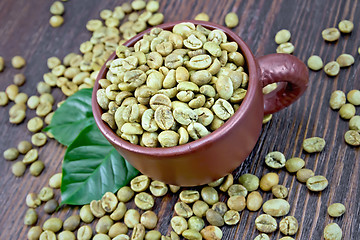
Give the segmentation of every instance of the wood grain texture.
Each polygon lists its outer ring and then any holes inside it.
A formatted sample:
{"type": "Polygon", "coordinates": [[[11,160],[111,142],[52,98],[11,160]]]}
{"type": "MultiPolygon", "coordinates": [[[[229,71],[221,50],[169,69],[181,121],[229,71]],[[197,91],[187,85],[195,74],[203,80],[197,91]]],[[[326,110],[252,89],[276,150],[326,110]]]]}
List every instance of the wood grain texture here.
{"type": "MultiPolygon", "coordinates": [[[[330,78],[322,71],[310,73],[310,86],[300,100],[288,108],[273,115],[273,120],[264,126],[258,142],[248,159],[233,174],[237,177],[244,173],[253,173],[260,176],[273,170],[266,167],[263,160],[268,152],[276,150],[283,152],[288,159],[293,156],[305,158],[306,167],[312,169],[318,174],[326,176],[329,181],[329,187],[321,193],[312,193],[292,175],[283,170],[277,171],[280,176],[280,183],[286,185],[290,190],[288,199],[291,205],[290,215],[294,216],[299,220],[300,228],[294,239],[322,239],[323,228],[330,222],[337,222],[343,231],[343,239],[357,239],[360,232],[360,207],[359,203],[360,191],[358,184],[360,180],[360,149],[351,147],[345,144],[343,137],[348,128],[348,122],[340,119],[337,112],[330,109],[328,102],[332,91],[339,89],[347,92],[352,89],[360,89],[360,57],[357,50],[360,45],[360,2],[351,0],[328,1],[322,0],[289,1],[281,0],[258,0],[254,1],[236,0],[221,1],[211,0],[165,0],[160,2],[160,10],[165,16],[165,22],[192,19],[200,12],[208,13],[212,21],[219,24],[224,24],[224,16],[231,11],[237,12],[241,23],[233,30],[245,40],[256,56],[274,53],[277,46],[273,39],[277,31],[284,28],[289,29],[292,34],[291,41],[295,46],[294,55],[305,61],[313,54],[321,56],[325,63],[334,60],[342,53],[348,53],[355,56],[355,64],[349,68],[342,69],[337,77],[330,78]],[[326,43],[321,37],[321,31],[326,28],[336,26],[341,19],[353,20],[356,26],[351,34],[342,35],[336,43],[326,43]],[[324,137],[327,143],[324,151],[318,154],[307,154],[302,151],[301,145],[304,139],[313,136],[324,137]],[[334,219],[328,216],[326,212],[327,206],[335,202],[342,202],[348,209],[344,216],[334,219]]],[[[47,23],[50,17],[49,8],[53,1],[1,0],[0,5],[0,55],[5,58],[6,68],[0,75],[0,87],[2,91],[11,83],[14,74],[21,72],[27,76],[27,83],[19,89],[30,95],[36,94],[36,85],[47,71],[46,61],[48,57],[55,56],[62,58],[69,52],[77,52],[80,44],[89,39],[90,33],[84,28],[87,21],[97,17],[102,9],[111,9],[125,1],[98,1],[94,0],[65,2],[65,24],[56,30],[47,23]],[[24,69],[16,70],[11,67],[10,60],[13,55],[21,55],[28,61],[24,69]]],[[[15,178],[10,171],[12,163],[1,159],[0,164],[0,239],[26,239],[28,228],[22,224],[26,209],[25,199],[27,192],[37,192],[46,185],[50,176],[61,171],[61,163],[65,149],[55,141],[51,140],[39,150],[40,159],[45,162],[46,170],[37,178],[30,175],[28,169],[23,178],[15,178]]],[[[27,117],[25,122],[16,126],[8,122],[8,112],[12,103],[0,109],[0,153],[10,147],[14,147],[22,140],[30,140],[31,136],[25,125],[27,120],[36,115],[33,111],[27,110],[27,117]]],[[[254,225],[254,220],[261,212],[242,211],[239,225],[231,227],[223,227],[224,239],[237,239],[250,240],[259,234],[254,225]]],[[[165,234],[171,230],[169,223],[173,214],[173,207],[178,197],[169,194],[165,197],[156,199],[154,211],[159,214],[158,230],[165,234]]],[[[78,208],[65,207],[55,214],[63,219],[78,212],[78,208]]],[[[38,225],[42,224],[48,217],[40,206],[38,225]]],[[[59,89],[54,89],[53,93],[57,102],[65,99],[59,89]]],[[[283,235],[278,231],[271,235],[271,239],[279,239],[283,235]]],[[[265,200],[273,197],[270,193],[262,193],[265,200]]],[[[60,198],[60,192],[56,190],[56,199],[60,198]]],[[[360,106],[356,110],[360,115],[360,106]]]]}

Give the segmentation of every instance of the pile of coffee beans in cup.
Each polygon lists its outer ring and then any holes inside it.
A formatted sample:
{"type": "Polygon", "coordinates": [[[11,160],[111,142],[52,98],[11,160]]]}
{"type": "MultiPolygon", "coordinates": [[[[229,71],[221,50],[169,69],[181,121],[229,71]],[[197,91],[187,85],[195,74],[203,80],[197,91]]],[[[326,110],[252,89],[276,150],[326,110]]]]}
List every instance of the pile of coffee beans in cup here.
{"type": "Polygon", "coordinates": [[[245,70],[245,60],[236,42],[228,41],[227,35],[221,29],[210,30],[200,25],[195,26],[193,23],[186,22],[175,25],[171,31],[154,28],[132,47],[120,46],[116,49],[117,58],[107,63],[108,71],[105,79],[99,79],[100,88],[97,92],[97,102],[104,111],[102,118],[121,138],[135,144],[147,147],[171,147],[183,144],[206,136],[223,125],[226,120],[230,118],[239,107],[247,93],[248,75],[245,70]]]}

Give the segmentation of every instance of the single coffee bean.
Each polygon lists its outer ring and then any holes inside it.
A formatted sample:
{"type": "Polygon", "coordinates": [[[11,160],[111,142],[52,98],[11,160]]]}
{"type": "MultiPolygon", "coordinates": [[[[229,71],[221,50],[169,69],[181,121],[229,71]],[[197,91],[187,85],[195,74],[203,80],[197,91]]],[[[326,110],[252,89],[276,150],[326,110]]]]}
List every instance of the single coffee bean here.
{"type": "Polygon", "coordinates": [[[292,173],[296,172],[301,169],[305,166],[305,161],[303,159],[296,157],[295,157],[287,160],[285,164],[285,168],[286,168],[288,172],[292,173]]]}
{"type": "Polygon", "coordinates": [[[182,216],[180,217],[188,218],[192,216],[193,214],[193,212],[190,206],[183,202],[177,202],[174,207],[174,209],[177,215],[182,216]]]}
{"type": "Polygon", "coordinates": [[[286,29],[281,29],[283,30],[278,31],[275,36],[275,41],[278,45],[279,44],[285,43],[289,41],[291,37],[291,35],[290,31],[286,29]]]}
{"type": "Polygon", "coordinates": [[[219,227],[224,225],[224,220],[222,216],[216,211],[212,209],[208,209],[206,212],[206,218],[208,222],[212,225],[217,226],[219,227]]]}
{"type": "Polygon", "coordinates": [[[336,28],[328,28],[322,31],[322,36],[325,41],[334,42],[332,41],[337,41],[339,38],[340,37],[340,33],[338,29],[336,28]]]}
{"type": "Polygon", "coordinates": [[[143,240],[145,236],[145,227],[141,224],[140,223],[136,225],[135,226],[132,233],[131,239],[134,240],[143,240]]]}
{"type": "Polygon", "coordinates": [[[271,190],[273,186],[277,185],[279,182],[279,178],[278,174],[274,173],[266,173],[260,180],[260,188],[264,191],[269,191],[271,190]]]}
{"type": "Polygon", "coordinates": [[[61,229],[63,225],[63,221],[61,219],[53,217],[47,220],[43,223],[43,227],[42,227],[44,231],[47,230],[51,231],[56,233],[57,232],[61,229]]]}
{"type": "Polygon", "coordinates": [[[265,213],[275,217],[278,217],[287,215],[290,209],[290,205],[286,200],[282,199],[273,199],[266,201],[263,205],[263,210],[265,213]]]}
{"type": "Polygon", "coordinates": [[[154,180],[156,181],[152,181],[149,188],[150,188],[150,192],[156,197],[160,197],[165,195],[167,193],[168,189],[168,188],[165,183],[161,182],[162,181],[158,181],[154,180]]]}
{"type": "Polygon", "coordinates": [[[136,192],[140,192],[144,191],[149,187],[150,183],[150,178],[145,175],[140,175],[131,180],[130,185],[132,190],[136,192]]]}
{"type": "Polygon", "coordinates": [[[219,189],[220,190],[224,192],[228,191],[228,190],[233,184],[234,179],[232,174],[228,174],[225,179],[220,186],[219,189]]]}
{"type": "Polygon", "coordinates": [[[346,143],[352,146],[360,146],[360,133],[358,131],[354,130],[350,130],[345,133],[344,138],[346,143]]]}
{"type": "Polygon", "coordinates": [[[317,71],[323,68],[323,62],[321,58],[322,57],[320,57],[316,55],[311,55],[313,56],[310,56],[307,62],[308,67],[312,70],[315,71],[317,71]]]}
{"type": "Polygon", "coordinates": [[[360,131],[360,117],[359,115],[355,115],[357,116],[352,117],[349,122],[349,129],[352,130],[360,131]]]}
{"type": "Polygon", "coordinates": [[[270,240],[269,236],[267,234],[263,233],[262,233],[258,235],[253,239],[256,240],[270,240]]]}
{"type": "Polygon", "coordinates": [[[124,218],[124,222],[128,228],[134,228],[136,224],[140,223],[140,214],[137,210],[133,209],[129,209],[125,214],[124,218]]]}
{"type": "Polygon", "coordinates": [[[136,206],[141,209],[143,210],[147,210],[151,209],[154,205],[154,198],[149,194],[145,192],[142,192],[137,194],[136,193],[134,201],[136,206]]]}
{"type": "MultiPolygon", "coordinates": [[[[125,186],[121,188],[120,188],[117,193],[118,200],[122,202],[126,202],[130,201],[133,196],[134,196],[134,192],[130,187],[126,186],[125,186]]],[[[136,188],[134,185],[133,188],[136,188]]],[[[136,185],[138,184],[133,184],[136,185]]]]}
{"type": "Polygon", "coordinates": [[[247,209],[251,211],[257,211],[261,208],[263,201],[263,199],[259,192],[255,191],[253,191],[247,196],[247,200],[246,205],[247,209]]]}
{"type": "Polygon", "coordinates": [[[42,232],[42,230],[40,226],[33,226],[35,227],[31,227],[28,232],[27,236],[28,240],[37,240],[39,239],[42,232]]]}
{"type": "Polygon", "coordinates": [[[356,110],[354,105],[349,103],[345,103],[347,104],[342,105],[339,110],[339,114],[341,118],[348,120],[352,118],[356,113],[356,110]]]}
{"type": "Polygon", "coordinates": [[[63,224],[63,228],[64,230],[73,231],[79,226],[80,222],[80,216],[78,215],[74,215],[72,216],[71,216],[65,220],[63,224]]]}
{"type": "Polygon", "coordinates": [[[92,231],[91,227],[90,227],[86,225],[82,226],[78,229],[77,234],[77,239],[82,240],[90,240],[92,236],[92,231]]]}
{"type": "Polygon", "coordinates": [[[223,219],[224,217],[224,220],[225,224],[230,225],[236,225],[240,220],[240,215],[238,211],[232,210],[230,210],[225,213],[223,219]]]}
{"type": "Polygon", "coordinates": [[[340,69],[340,65],[335,61],[331,61],[327,63],[324,67],[324,72],[329,76],[337,76],[339,73],[340,69]]]}
{"type": "Polygon", "coordinates": [[[319,191],[323,191],[328,185],[328,181],[324,176],[318,175],[316,176],[311,177],[306,181],[306,185],[309,190],[318,192],[319,191]]]}
{"type": "Polygon", "coordinates": [[[344,92],[340,90],[335,90],[331,95],[329,103],[331,108],[334,110],[339,109],[346,103],[346,99],[345,94],[344,92]]]}
{"type": "Polygon", "coordinates": [[[351,33],[353,29],[354,25],[352,24],[354,23],[348,20],[343,20],[339,22],[338,26],[339,30],[343,33],[351,33]]]}
{"type": "Polygon", "coordinates": [[[205,227],[205,223],[203,219],[199,217],[195,216],[193,216],[188,219],[188,225],[189,229],[193,229],[199,232],[205,227]]]}
{"type": "Polygon", "coordinates": [[[39,240],[56,240],[56,236],[55,233],[49,230],[46,230],[42,232],[39,238],[39,240]]]}
{"type": "Polygon", "coordinates": [[[50,200],[46,202],[44,206],[44,211],[49,214],[50,214],[54,213],[59,205],[57,201],[58,200],[53,199],[50,199],[50,200]]]}
{"type": "Polygon", "coordinates": [[[91,211],[90,206],[91,205],[85,205],[81,207],[79,214],[81,220],[86,223],[91,223],[93,221],[94,217],[94,216],[91,211]]]}
{"type": "Polygon", "coordinates": [[[326,143],[324,139],[319,137],[312,137],[304,140],[303,144],[303,148],[306,152],[310,153],[321,152],[324,148],[326,143]]]}
{"type": "Polygon", "coordinates": [[[206,202],[205,202],[201,200],[196,200],[198,201],[195,201],[192,207],[193,212],[196,216],[201,218],[205,216],[206,215],[206,211],[210,208],[209,207],[206,202]]]}
{"type": "Polygon", "coordinates": [[[202,198],[207,204],[212,205],[219,201],[219,199],[218,192],[212,187],[204,187],[201,191],[201,196],[202,198]]]}
{"type": "Polygon", "coordinates": [[[118,200],[116,196],[111,192],[106,192],[103,196],[101,200],[101,204],[103,209],[107,212],[110,213],[114,211],[117,206],[118,202],[118,200]]]}
{"type": "Polygon", "coordinates": [[[48,201],[54,197],[54,193],[52,188],[48,187],[43,187],[40,191],[38,195],[39,199],[42,201],[48,201]]]}
{"type": "Polygon", "coordinates": [[[148,210],[150,211],[146,211],[141,215],[140,219],[140,223],[147,229],[154,229],[156,227],[158,220],[158,218],[155,212],[148,210]]]}
{"type": "Polygon", "coordinates": [[[234,195],[236,196],[231,196],[227,201],[227,205],[231,210],[240,211],[244,210],[246,206],[246,200],[244,196],[238,195],[234,195]]]}
{"type": "Polygon", "coordinates": [[[227,192],[230,197],[235,196],[242,196],[246,197],[248,193],[248,191],[243,185],[239,184],[234,184],[230,186],[227,192]]]}
{"type": "Polygon", "coordinates": [[[285,186],[281,185],[277,185],[273,186],[271,190],[273,194],[276,198],[280,198],[282,199],[287,197],[288,195],[288,190],[285,186]]]}
{"type": "Polygon", "coordinates": [[[252,174],[244,174],[239,177],[239,183],[245,187],[249,192],[257,190],[259,186],[259,183],[260,181],[258,177],[252,174]]]}
{"type": "Polygon", "coordinates": [[[182,234],[182,236],[186,239],[201,240],[202,238],[202,236],[197,230],[193,229],[189,229],[185,230],[182,234]]]}
{"type": "Polygon", "coordinates": [[[342,231],[338,224],[336,223],[329,223],[325,228],[323,234],[325,240],[341,240],[342,238],[342,231]]]}
{"type": "Polygon", "coordinates": [[[200,231],[200,232],[202,236],[205,240],[218,240],[222,239],[223,235],[222,231],[219,227],[215,226],[206,226],[205,228],[200,231]]]}
{"type": "Polygon", "coordinates": [[[355,106],[359,106],[360,104],[360,90],[354,89],[350,91],[347,94],[347,99],[349,102],[350,103],[354,105],[355,106]]]}
{"type": "Polygon", "coordinates": [[[171,219],[171,226],[175,233],[181,235],[188,227],[187,220],[186,222],[185,218],[178,216],[176,216],[171,219]]]}
{"type": "Polygon", "coordinates": [[[280,231],[285,235],[293,235],[297,233],[298,229],[298,222],[296,218],[292,216],[287,216],[280,221],[279,226],[280,231]]]}
{"type": "Polygon", "coordinates": [[[338,58],[337,56],[336,62],[338,63],[340,67],[347,67],[351,66],[354,62],[355,61],[353,56],[349,54],[341,54],[338,58]]]}
{"type": "Polygon", "coordinates": [[[285,166],[286,160],[284,154],[280,152],[276,151],[272,152],[271,152],[266,155],[265,160],[266,165],[272,168],[277,169],[283,168],[285,166]]]}
{"type": "Polygon", "coordinates": [[[310,169],[301,169],[297,171],[296,176],[297,180],[303,183],[307,183],[306,182],[309,178],[314,176],[315,175],[313,171],[310,169]]]}
{"type": "Polygon", "coordinates": [[[219,202],[215,203],[212,207],[212,209],[219,213],[222,217],[223,217],[226,211],[228,211],[228,207],[227,207],[226,203],[222,202],[219,202]]]}
{"type": "Polygon", "coordinates": [[[36,209],[30,208],[26,211],[26,213],[24,219],[24,224],[29,226],[34,225],[35,225],[38,219],[38,215],[36,211],[34,210],[36,209]]]}
{"type": "Polygon", "coordinates": [[[120,202],[119,202],[115,210],[111,213],[110,218],[115,221],[117,221],[121,220],[124,216],[127,210],[127,208],[125,204],[126,203],[120,202]]]}
{"type": "Polygon", "coordinates": [[[75,240],[76,238],[74,233],[70,231],[64,230],[66,231],[63,231],[58,234],[58,238],[56,239],[61,240],[75,240]]]}
{"type": "Polygon", "coordinates": [[[339,217],[341,216],[345,213],[346,209],[344,205],[340,203],[334,203],[329,206],[327,210],[328,214],[332,217],[339,217]]]}
{"type": "Polygon", "coordinates": [[[145,235],[145,240],[161,240],[162,235],[161,234],[159,231],[155,230],[150,230],[152,231],[148,231],[145,235]]]}
{"type": "Polygon", "coordinates": [[[277,230],[277,223],[275,219],[271,216],[267,214],[260,214],[255,220],[255,225],[258,231],[266,233],[271,233],[277,230]]]}
{"type": "Polygon", "coordinates": [[[180,192],[180,194],[179,196],[180,200],[186,203],[193,203],[198,200],[199,200],[200,196],[199,192],[195,190],[183,190],[184,191],[180,192]]]}

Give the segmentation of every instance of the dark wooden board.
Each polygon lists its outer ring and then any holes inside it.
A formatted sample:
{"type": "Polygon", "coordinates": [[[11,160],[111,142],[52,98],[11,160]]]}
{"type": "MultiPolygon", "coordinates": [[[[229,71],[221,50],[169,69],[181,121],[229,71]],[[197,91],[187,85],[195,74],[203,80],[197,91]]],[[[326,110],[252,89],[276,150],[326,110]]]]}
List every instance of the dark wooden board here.
{"type": "MultiPolygon", "coordinates": [[[[310,86],[300,100],[288,108],[274,114],[272,121],[264,125],[258,142],[250,156],[234,173],[236,177],[244,173],[253,173],[259,176],[271,171],[262,161],[268,152],[276,150],[283,152],[287,158],[294,156],[305,158],[306,167],[312,169],[318,174],[325,175],[329,181],[329,187],[321,193],[312,193],[292,175],[283,170],[279,171],[280,182],[290,188],[288,199],[291,205],[290,214],[299,219],[300,229],[295,239],[322,239],[323,228],[330,222],[337,222],[343,230],[343,239],[357,239],[360,232],[359,203],[360,189],[357,185],[360,181],[360,149],[351,147],[345,144],[343,137],[348,128],[348,122],[340,119],[337,112],[330,109],[328,102],[332,91],[339,89],[347,92],[352,89],[360,89],[360,56],[357,51],[360,44],[360,2],[348,0],[331,1],[321,0],[288,1],[282,0],[232,1],[180,0],[160,1],[160,10],[165,16],[165,22],[192,19],[200,12],[207,12],[214,23],[223,24],[225,15],[232,10],[239,15],[240,23],[233,31],[243,37],[256,57],[275,52],[277,46],[273,39],[277,31],[284,28],[289,29],[292,34],[291,42],[295,45],[294,55],[305,61],[313,54],[320,55],[326,63],[333,60],[342,53],[348,53],[355,56],[355,63],[351,68],[342,69],[337,77],[329,78],[323,71],[315,72],[310,71],[310,86]],[[326,43],[321,36],[321,31],[326,28],[336,26],[341,19],[348,19],[354,21],[355,27],[351,34],[342,35],[336,43],[326,43]],[[301,145],[304,139],[313,136],[325,137],[327,143],[324,151],[318,154],[305,154],[302,150],[301,145]],[[326,212],[327,206],[335,202],[342,202],[347,208],[345,215],[336,219],[329,217],[326,212]]],[[[36,85],[47,71],[46,61],[48,57],[55,56],[62,58],[69,52],[79,52],[79,45],[90,38],[90,34],[85,27],[87,21],[94,18],[99,18],[99,12],[106,8],[111,9],[125,1],[98,1],[94,0],[65,2],[65,24],[56,30],[47,23],[50,17],[49,8],[52,1],[1,0],[0,5],[0,55],[5,58],[6,68],[0,75],[0,90],[3,91],[12,81],[13,75],[20,72],[26,74],[27,82],[20,90],[30,95],[36,94],[36,85]],[[13,55],[22,55],[27,61],[26,67],[20,70],[12,69],[10,62],[13,55]]],[[[0,159],[0,239],[25,239],[29,228],[23,225],[23,218],[26,211],[25,198],[28,192],[37,192],[46,185],[50,176],[61,170],[61,163],[65,150],[57,141],[52,140],[39,150],[40,157],[45,163],[47,169],[37,178],[30,175],[28,170],[22,178],[15,178],[11,172],[12,162],[0,159]]],[[[2,128],[0,135],[0,153],[10,147],[15,147],[20,140],[30,140],[31,135],[26,126],[26,121],[35,115],[34,111],[27,110],[27,117],[25,122],[19,125],[11,125],[8,120],[8,112],[12,103],[5,107],[0,107],[0,124],[2,128]]],[[[258,233],[254,225],[254,220],[261,212],[242,211],[240,224],[233,227],[223,227],[224,239],[253,239],[258,233]]],[[[166,197],[156,200],[154,211],[159,214],[158,229],[164,234],[170,231],[169,221],[174,213],[172,209],[178,197],[169,193],[166,197]]],[[[63,219],[78,212],[77,208],[65,207],[53,216],[59,216],[63,219]]],[[[66,97],[56,88],[53,92],[57,103],[66,97]]],[[[38,207],[40,225],[49,217],[38,207]]],[[[278,231],[271,235],[271,239],[278,239],[283,236],[278,231]]],[[[272,198],[270,193],[263,193],[264,199],[272,198]]],[[[56,190],[56,197],[60,198],[60,192],[56,190]]],[[[356,110],[360,115],[360,106],[356,110]]]]}

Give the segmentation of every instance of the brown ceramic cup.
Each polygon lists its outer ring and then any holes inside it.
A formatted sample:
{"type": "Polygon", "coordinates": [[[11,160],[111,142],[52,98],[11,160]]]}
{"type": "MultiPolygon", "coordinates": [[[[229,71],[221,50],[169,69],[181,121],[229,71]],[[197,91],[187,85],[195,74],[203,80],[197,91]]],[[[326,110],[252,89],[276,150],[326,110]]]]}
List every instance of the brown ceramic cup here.
{"type": "MultiPolygon", "coordinates": [[[[191,186],[205,184],[224,176],[232,171],[244,161],[253,149],[258,139],[262,126],[262,122],[264,114],[274,113],[288,106],[299,98],[306,89],[308,82],[308,70],[304,63],[294,56],[287,54],[272,54],[256,58],[242,39],[229,29],[213,23],[198,21],[187,21],[196,24],[200,24],[210,29],[220,29],[226,33],[229,41],[237,42],[240,50],[244,56],[249,77],[248,89],[247,94],[240,107],[231,118],[227,120],[223,126],[205,137],[183,145],[167,148],[148,148],[133,144],[122,139],[101,119],[102,110],[96,102],[96,93],[99,88],[98,80],[106,76],[107,69],[104,64],[99,73],[93,90],[92,101],[92,107],[95,120],[101,132],[126,160],[141,172],[154,179],[181,186],[191,186]],[[262,93],[262,87],[275,82],[280,83],[276,90],[266,95],[262,93]]],[[[139,34],[125,43],[126,46],[132,46],[146,34],[150,29],[139,34]]],[[[161,24],[157,27],[171,31],[173,26],[181,22],[161,24]]],[[[117,56],[114,52],[108,60],[113,60],[117,56]]]]}

